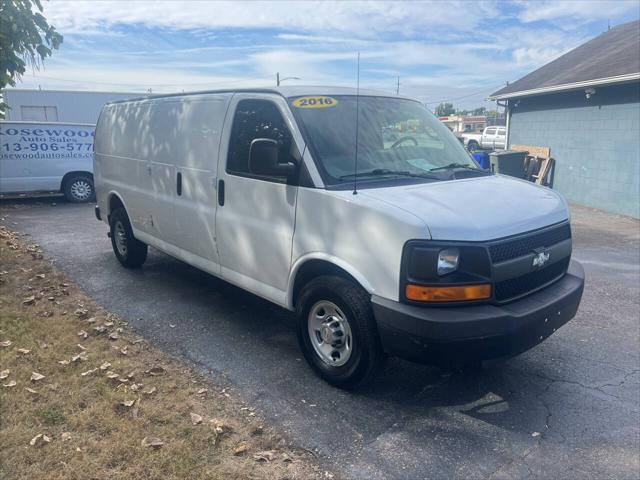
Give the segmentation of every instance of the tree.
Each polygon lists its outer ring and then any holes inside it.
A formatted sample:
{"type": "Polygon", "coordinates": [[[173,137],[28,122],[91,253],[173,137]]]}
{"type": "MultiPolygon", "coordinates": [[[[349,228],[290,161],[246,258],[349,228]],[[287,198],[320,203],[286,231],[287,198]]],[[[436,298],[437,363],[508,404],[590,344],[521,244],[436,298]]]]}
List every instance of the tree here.
{"type": "Polygon", "coordinates": [[[452,115],[455,113],[455,109],[452,103],[446,102],[448,103],[442,103],[437,106],[435,110],[435,115],[440,117],[441,116],[447,116],[452,115]]]}
{"type": "MultiPolygon", "coordinates": [[[[4,89],[7,85],[15,86],[17,80],[25,73],[28,66],[38,70],[46,58],[52,55],[52,49],[58,49],[63,41],[63,37],[54,27],[49,25],[42,13],[43,8],[40,0],[0,0],[0,89],[4,89]]],[[[4,103],[1,107],[5,107],[4,103]]]]}

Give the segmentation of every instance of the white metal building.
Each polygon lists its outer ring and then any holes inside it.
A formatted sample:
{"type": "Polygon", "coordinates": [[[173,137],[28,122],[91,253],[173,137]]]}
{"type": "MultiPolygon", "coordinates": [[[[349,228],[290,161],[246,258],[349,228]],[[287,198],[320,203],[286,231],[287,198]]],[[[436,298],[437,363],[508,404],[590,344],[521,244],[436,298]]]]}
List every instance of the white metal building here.
{"type": "Polygon", "coordinates": [[[4,100],[10,107],[6,112],[6,121],[28,121],[96,124],[102,106],[106,103],[112,101],[144,96],[142,93],[49,90],[7,89],[3,92],[4,100]]]}

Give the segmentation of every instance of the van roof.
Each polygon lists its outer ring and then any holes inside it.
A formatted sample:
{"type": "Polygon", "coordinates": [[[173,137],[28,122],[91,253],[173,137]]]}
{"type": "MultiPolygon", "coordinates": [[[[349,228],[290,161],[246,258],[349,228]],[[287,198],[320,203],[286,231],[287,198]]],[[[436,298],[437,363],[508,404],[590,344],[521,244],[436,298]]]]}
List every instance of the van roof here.
{"type": "MultiPolygon", "coordinates": [[[[280,95],[286,98],[309,95],[354,95],[358,92],[357,88],[347,87],[319,86],[282,86],[280,87],[233,88],[164,94],[148,95],[123,100],[119,100],[106,103],[106,105],[124,103],[144,100],[197,95],[223,93],[272,93],[280,95]]],[[[417,101],[415,98],[380,91],[365,89],[359,89],[359,96],[370,96],[396,98],[417,101]]]]}

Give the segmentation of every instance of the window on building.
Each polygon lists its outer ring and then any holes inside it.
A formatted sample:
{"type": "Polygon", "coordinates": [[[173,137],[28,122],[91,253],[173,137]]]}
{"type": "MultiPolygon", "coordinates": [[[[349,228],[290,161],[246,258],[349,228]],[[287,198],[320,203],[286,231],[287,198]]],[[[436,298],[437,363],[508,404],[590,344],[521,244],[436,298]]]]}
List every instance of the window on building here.
{"type": "Polygon", "coordinates": [[[291,135],[280,112],[273,102],[262,100],[243,100],[238,103],[232,128],[227,165],[227,171],[235,174],[252,176],[249,170],[249,153],[251,142],[258,138],[268,138],[278,142],[280,159],[287,159],[291,148],[291,135]]]}
{"type": "Polygon", "coordinates": [[[58,121],[58,116],[57,107],[53,106],[21,106],[21,115],[23,121],[58,121]]]}

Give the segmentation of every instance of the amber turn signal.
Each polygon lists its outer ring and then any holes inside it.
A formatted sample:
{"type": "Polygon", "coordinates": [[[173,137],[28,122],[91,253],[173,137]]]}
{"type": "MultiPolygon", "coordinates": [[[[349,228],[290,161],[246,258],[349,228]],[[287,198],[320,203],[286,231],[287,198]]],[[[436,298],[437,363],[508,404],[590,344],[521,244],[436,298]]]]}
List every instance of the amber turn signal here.
{"type": "Polygon", "coordinates": [[[407,299],[415,301],[434,302],[461,301],[465,301],[486,299],[491,297],[491,284],[483,284],[456,286],[447,286],[443,287],[412,285],[411,284],[406,286],[405,292],[407,299]]]}

